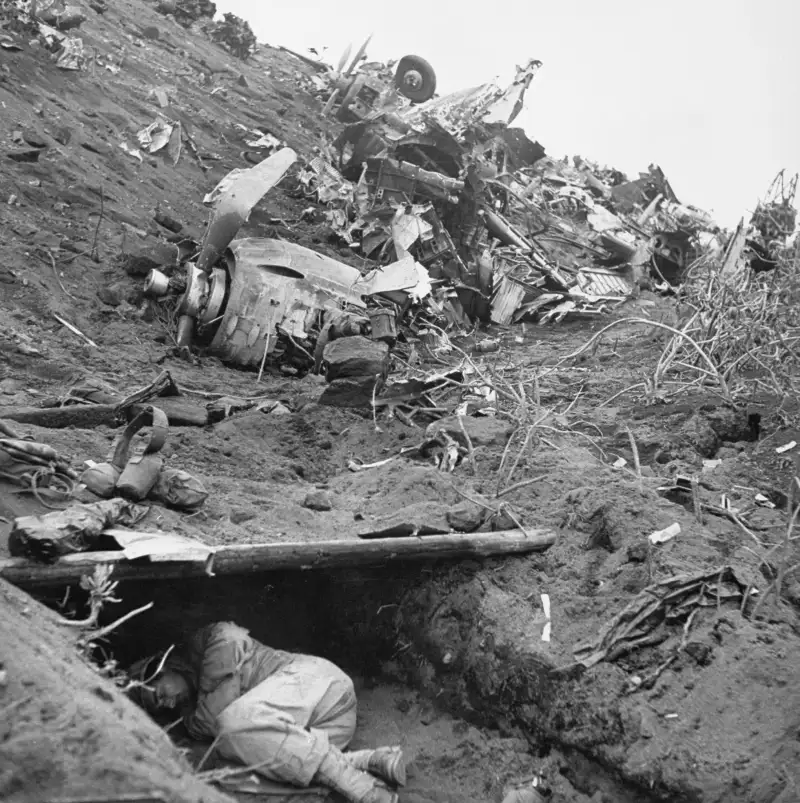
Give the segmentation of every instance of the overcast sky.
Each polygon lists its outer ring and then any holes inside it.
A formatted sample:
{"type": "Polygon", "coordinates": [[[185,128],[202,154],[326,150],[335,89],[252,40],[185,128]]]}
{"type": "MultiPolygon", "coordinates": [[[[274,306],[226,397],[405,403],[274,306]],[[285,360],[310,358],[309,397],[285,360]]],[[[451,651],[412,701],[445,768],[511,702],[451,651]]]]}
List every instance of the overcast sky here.
{"type": "Polygon", "coordinates": [[[653,161],[661,165],[681,200],[714,212],[720,224],[731,226],[763,196],[778,170],[785,167],[790,174],[800,170],[800,0],[673,0],[656,4],[645,0],[551,0],[545,4],[521,0],[491,0],[483,6],[473,0],[405,0],[401,2],[298,0],[285,4],[257,3],[252,0],[217,0],[219,11],[232,11],[250,22],[260,41],[307,53],[308,47],[327,48],[324,59],[334,63],[350,41],[356,47],[371,33],[375,33],[367,56],[381,62],[413,53],[428,59],[436,70],[441,94],[499,78],[505,86],[513,77],[515,65],[533,57],[544,62],[527,95],[526,108],[517,122],[554,157],[577,154],[619,168],[633,177],[653,161]]]}

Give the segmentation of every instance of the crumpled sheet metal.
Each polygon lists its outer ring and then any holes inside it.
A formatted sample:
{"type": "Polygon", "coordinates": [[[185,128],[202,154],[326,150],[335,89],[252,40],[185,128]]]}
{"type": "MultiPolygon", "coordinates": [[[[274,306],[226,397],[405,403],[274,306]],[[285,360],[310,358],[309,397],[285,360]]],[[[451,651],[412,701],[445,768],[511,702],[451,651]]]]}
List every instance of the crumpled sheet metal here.
{"type": "Polygon", "coordinates": [[[266,352],[272,351],[277,341],[277,327],[295,338],[304,338],[319,311],[325,309],[339,309],[346,305],[364,309],[365,305],[355,287],[361,276],[358,270],[311,250],[289,242],[254,238],[233,241],[225,254],[231,278],[229,299],[221,322],[211,344],[211,351],[222,359],[244,367],[257,367],[266,352]]]}
{"type": "Polygon", "coordinates": [[[633,285],[629,280],[612,271],[600,268],[584,268],[579,271],[577,275],[578,284],[581,292],[589,296],[602,297],[628,297],[633,291],[633,285]]]}
{"type": "Polygon", "coordinates": [[[483,121],[510,124],[522,109],[525,94],[541,62],[532,59],[523,67],[517,69],[517,75],[509,87],[505,90],[495,83],[488,83],[480,86],[458,91],[413,107],[408,111],[400,114],[404,122],[417,130],[422,131],[430,124],[437,125],[457,139],[461,139],[470,128],[483,121]]]}

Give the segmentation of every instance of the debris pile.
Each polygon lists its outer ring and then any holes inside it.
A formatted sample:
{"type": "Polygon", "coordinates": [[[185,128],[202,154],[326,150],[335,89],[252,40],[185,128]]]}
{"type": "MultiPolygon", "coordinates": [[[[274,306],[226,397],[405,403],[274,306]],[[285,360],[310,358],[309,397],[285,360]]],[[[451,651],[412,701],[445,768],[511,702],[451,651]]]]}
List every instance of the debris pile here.
{"type": "Polygon", "coordinates": [[[245,60],[255,53],[257,42],[256,38],[249,23],[228,11],[224,15],[222,20],[209,22],[203,28],[211,40],[219,44],[239,59],[245,60]]]}
{"type": "MultiPolygon", "coordinates": [[[[345,125],[306,162],[271,133],[240,126],[253,167],[233,169],[203,200],[213,211],[202,243],[182,241],[180,263],[149,272],[144,291],[177,322],[176,345],[186,356],[193,345],[240,367],[299,375],[311,371],[328,375],[325,403],[377,407],[388,399],[393,413],[408,416],[420,408],[436,419],[466,404],[493,413],[492,384],[476,378],[470,359],[457,368],[458,377],[421,378],[414,368],[424,356],[436,360],[453,349],[450,339],[486,322],[504,326],[521,321],[558,322],[569,316],[598,316],[612,311],[644,287],[675,294],[695,264],[725,263],[736,241],[743,247],[758,235],[769,249],[795,225],[785,186],[758,208],[748,232],[727,236],[708,213],[679,200],[661,168],[653,164],[635,179],[577,156],[556,161],[514,124],[541,63],[533,58],[519,68],[506,88],[494,83],[435,97],[435,75],[424,60],[406,56],[397,67],[363,62],[366,42],[347,66],[349,51],[335,68],[313,76],[318,95],[345,125]],[[235,237],[260,199],[280,182],[285,192],[309,204],[300,219],[315,221],[360,267],[286,240],[235,237]],[[431,97],[415,101],[408,72],[418,73],[431,97]],[[405,365],[402,378],[389,374],[405,365]],[[447,406],[435,402],[447,394],[447,406]]],[[[165,118],[140,131],[140,144],[150,152],[168,146],[175,134],[165,118]]],[[[495,351],[500,342],[490,339],[475,344],[477,351],[495,351]]]]}

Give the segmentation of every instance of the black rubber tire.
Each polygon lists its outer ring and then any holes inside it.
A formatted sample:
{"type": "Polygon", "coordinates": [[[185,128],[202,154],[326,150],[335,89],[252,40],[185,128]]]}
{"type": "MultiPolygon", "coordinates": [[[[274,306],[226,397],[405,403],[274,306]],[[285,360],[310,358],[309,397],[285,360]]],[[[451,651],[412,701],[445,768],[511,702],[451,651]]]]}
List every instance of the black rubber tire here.
{"type": "Polygon", "coordinates": [[[394,80],[395,86],[399,93],[416,103],[422,103],[430,99],[434,96],[436,88],[436,74],[429,62],[419,56],[407,55],[402,58],[398,64],[394,80]],[[419,88],[413,89],[406,86],[402,76],[412,70],[417,71],[422,76],[422,84],[419,88]]]}

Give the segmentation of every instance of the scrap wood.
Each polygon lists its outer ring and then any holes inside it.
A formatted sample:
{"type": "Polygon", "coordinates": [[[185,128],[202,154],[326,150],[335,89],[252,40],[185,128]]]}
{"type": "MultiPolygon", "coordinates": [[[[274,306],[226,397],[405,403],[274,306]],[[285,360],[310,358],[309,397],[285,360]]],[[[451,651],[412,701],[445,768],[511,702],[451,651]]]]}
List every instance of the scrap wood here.
{"type": "Polygon", "coordinates": [[[593,642],[577,645],[574,650],[577,662],[556,671],[564,672],[578,665],[589,668],[604,660],[612,660],[653,639],[655,631],[665,623],[689,613],[698,607],[731,599],[741,600],[747,585],[741,582],[732,567],[725,566],[710,571],[701,572],[691,575],[679,575],[668,578],[646,588],[619,613],[610,622],[593,642]],[[714,597],[710,603],[704,598],[713,593],[714,597]]]}

